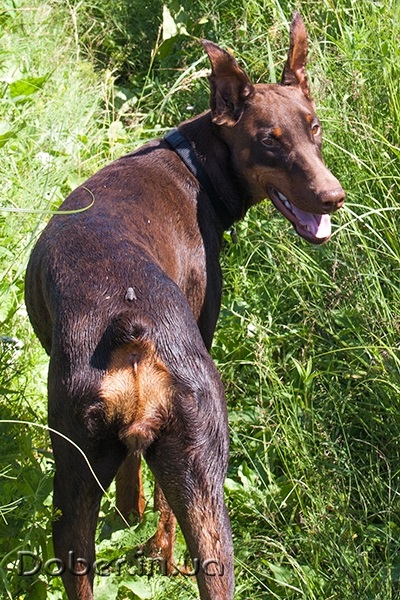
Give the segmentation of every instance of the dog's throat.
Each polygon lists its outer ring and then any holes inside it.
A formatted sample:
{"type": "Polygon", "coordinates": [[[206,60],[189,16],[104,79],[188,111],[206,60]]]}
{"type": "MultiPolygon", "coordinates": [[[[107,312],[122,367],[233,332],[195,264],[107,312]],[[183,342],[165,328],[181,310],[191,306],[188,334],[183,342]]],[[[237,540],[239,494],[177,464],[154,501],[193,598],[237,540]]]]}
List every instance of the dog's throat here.
{"type": "Polygon", "coordinates": [[[174,129],[163,138],[176,153],[185,165],[198,181],[200,185],[209,197],[214,210],[224,229],[225,230],[230,229],[236,219],[234,217],[220,196],[215,189],[210,179],[199,162],[192,145],[177,129],[174,129]]]}

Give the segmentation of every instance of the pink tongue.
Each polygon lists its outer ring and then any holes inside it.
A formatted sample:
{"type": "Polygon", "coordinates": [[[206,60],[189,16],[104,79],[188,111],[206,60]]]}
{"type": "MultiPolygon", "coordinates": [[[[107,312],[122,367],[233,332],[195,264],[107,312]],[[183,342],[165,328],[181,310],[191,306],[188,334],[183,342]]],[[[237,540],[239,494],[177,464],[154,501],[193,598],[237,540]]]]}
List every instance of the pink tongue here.
{"type": "Polygon", "coordinates": [[[299,221],[302,226],[307,229],[317,238],[326,238],[330,237],[331,233],[331,222],[329,214],[321,215],[308,213],[292,205],[291,208],[292,211],[299,221]]]}

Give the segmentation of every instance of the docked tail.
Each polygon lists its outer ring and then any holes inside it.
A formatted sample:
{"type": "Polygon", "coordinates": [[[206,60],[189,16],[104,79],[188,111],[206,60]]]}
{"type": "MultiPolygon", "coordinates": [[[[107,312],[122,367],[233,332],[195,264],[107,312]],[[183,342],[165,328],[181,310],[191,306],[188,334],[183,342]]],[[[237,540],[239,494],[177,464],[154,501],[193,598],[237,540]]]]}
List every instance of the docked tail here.
{"type": "Polygon", "coordinates": [[[134,341],[125,343],[113,351],[104,377],[100,386],[100,397],[104,403],[105,415],[108,422],[116,422],[119,426],[119,438],[132,451],[144,451],[157,436],[162,427],[167,423],[170,411],[172,383],[170,373],[158,354],[153,344],[147,340],[139,339],[134,341]]]}

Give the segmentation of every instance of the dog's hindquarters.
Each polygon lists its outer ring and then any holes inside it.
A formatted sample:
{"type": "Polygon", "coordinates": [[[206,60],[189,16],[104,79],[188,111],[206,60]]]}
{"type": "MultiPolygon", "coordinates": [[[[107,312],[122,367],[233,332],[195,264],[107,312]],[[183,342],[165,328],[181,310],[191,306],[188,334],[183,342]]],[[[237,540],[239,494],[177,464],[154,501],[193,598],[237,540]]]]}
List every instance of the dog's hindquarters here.
{"type": "MultiPolygon", "coordinates": [[[[179,293],[161,322],[174,323],[174,314],[179,317],[179,328],[162,331],[158,325],[152,342],[145,340],[129,343],[114,352],[108,371],[102,383],[102,393],[112,407],[121,415],[117,417],[122,424],[118,436],[129,449],[128,457],[123,465],[119,485],[127,489],[122,479],[129,474],[124,464],[139,452],[143,453],[182,529],[193,561],[193,570],[196,574],[203,599],[225,600],[233,596],[233,553],[230,525],[223,497],[223,483],[225,478],[228,458],[228,430],[224,392],[219,375],[204,345],[190,311],[179,293]],[[128,413],[134,405],[134,414],[128,413]]],[[[161,514],[170,518],[169,512],[164,510],[161,514]]],[[[163,524],[166,529],[171,525],[169,521],[163,524]]],[[[168,541],[171,549],[173,540],[168,541]]]]}
{"type": "MultiPolygon", "coordinates": [[[[54,487],[55,520],[53,526],[55,555],[66,567],[63,577],[70,599],[89,600],[92,596],[95,554],[94,547],[95,528],[102,494],[118,472],[118,503],[124,512],[140,512],[143,507],[137,470],[143,453],[177,518],[187,542],[203,599],[226,600],[233,595],[233,554],[230,526],[223,498],[223,487],[228,457],[228,432],[224,392],[218,373],[205,347],[187,301],[174,283],[158,271],[155,281],[164,294],[157,302],[157,314],[149,316],[140,300],[131,308],[121,301],[121,313],[105,325],[104,315],[94,315],[95,323],[102,323],[101,334],[88,323],[76,323],[80,310],[62,316],[64,335],[53,335],[49,375],[49,426],[60,434],[51,434],[56,468],[54,487]]],[[[152,279],[147,272],[146,289],[152,291],[152,279]]],[[[57,329],[57,314],[53,319],[57,329]]]]}

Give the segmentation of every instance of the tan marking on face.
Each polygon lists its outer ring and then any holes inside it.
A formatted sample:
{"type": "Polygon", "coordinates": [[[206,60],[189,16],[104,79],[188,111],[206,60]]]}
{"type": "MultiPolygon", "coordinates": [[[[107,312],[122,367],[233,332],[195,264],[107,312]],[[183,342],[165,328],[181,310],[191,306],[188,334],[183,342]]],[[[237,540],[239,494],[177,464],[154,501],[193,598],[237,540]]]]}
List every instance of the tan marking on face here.
{"type": "Polygon", "coordinates": [[[282,128],[278,126],[276,126],[272,131],[273,136],[277,138],[280,138],[283,134],[282,128]]]}
{"type": "Polygon", "coordinates": [[[313,120],[313,116],[311,114],[307,114],[306,117],[307,122],[310,124],[311,124],[313,120]]]}
{"type": "Polygon", "coordinates": [[[143,449],[151,443],[159,430],[168,417],[172,384],[169,372],[151,343],[146,341],[137,341],[125,344],[113,352],[106,374],[100,386],[100,396],[104,403],[106,418],[109,422],[116,420],[120,425],[119,437],[133,450],[143,449]]]}

